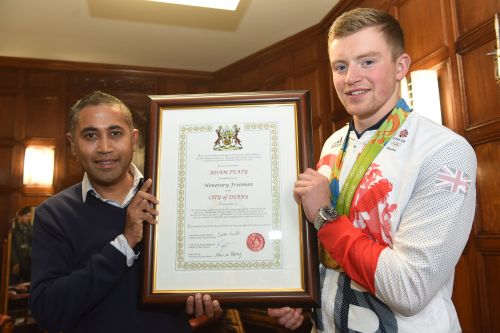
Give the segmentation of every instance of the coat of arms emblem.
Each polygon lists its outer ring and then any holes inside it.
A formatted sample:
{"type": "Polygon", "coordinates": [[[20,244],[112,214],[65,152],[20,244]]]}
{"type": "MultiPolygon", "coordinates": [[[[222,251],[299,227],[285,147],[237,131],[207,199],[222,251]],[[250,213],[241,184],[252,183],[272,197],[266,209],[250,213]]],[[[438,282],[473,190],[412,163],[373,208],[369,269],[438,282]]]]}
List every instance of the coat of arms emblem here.
{"type": "Polygon", "coordinates": [[[238,137],[238,133],[240,132],[240,129],[235,123],[232,127],[219,125],[219,126],[215,131],[217,135],[217,139],[214,143],[213,150],[219,151],[228,150],[237,150],[242,149],[241,141],[238,137]]]}

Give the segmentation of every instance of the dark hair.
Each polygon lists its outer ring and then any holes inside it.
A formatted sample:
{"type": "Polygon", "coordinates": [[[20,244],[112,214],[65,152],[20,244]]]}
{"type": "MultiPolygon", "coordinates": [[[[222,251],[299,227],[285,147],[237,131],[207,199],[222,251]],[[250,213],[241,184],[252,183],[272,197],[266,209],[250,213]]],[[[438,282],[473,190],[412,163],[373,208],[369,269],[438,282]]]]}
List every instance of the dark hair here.
{"type": "Polygon", "coordinates": [[[391,15],[381,10],[370,8],[357,8],[346,12],[339,16],[334,22],[329,30],[328,39],[329,46],[333,40],[336,39],[346,37],[368,27],[378,27],[391,49],[392,56],[394,60],[404,52],[404,35],[401,27],[398,21],[391,15]]]}
{"type": "Polygon", "coordinates": [[[25,215],[29,213],[31,213],[32,207],[33,206],[26,206],[20,209],[19,210],[17,214],[19,216],[25,215]]]}
{"type": "Polygon", "coordinates": [[[75,104],[70,110],[68,117],[68,125],[70,133],[73,135],[78,121],[79,112],[84,108],[88,106],[95,106],[104,104],[109,105],[117,105],[121,108],[124,113],[125,117],[127,123],[132,130],[133,126],[133,122],[132,115],[128,107],[119,99],[109,94],[99,91],[95,91],[91,93],[86,95],[75,103],[75,104]]]}

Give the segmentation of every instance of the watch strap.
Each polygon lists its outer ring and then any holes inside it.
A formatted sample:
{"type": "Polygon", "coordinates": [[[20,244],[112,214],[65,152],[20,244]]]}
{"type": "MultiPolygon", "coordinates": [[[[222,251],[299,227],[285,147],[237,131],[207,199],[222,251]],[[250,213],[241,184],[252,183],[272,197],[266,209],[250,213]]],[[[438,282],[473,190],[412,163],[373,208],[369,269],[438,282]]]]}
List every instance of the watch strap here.
{"type": "Polygon", "coordinates": [[[337,219],[339,214],[338,213],[336,209],[330,206],[323,206],[325,207],[321,207],[316,218],[314,222],[314,226],[317,231],[318,231],[326,224],[337,219]]]}

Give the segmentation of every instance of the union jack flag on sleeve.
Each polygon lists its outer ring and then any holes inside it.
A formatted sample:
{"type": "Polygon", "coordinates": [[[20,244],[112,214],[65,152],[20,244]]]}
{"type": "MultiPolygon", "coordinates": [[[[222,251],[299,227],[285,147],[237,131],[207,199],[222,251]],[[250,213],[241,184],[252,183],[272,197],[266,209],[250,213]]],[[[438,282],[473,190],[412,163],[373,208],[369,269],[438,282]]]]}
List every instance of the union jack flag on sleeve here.
{"type": "Polygon", "coordinates": [[[466,173],[461,170],[443,165],[440,169],[438,173],[436,182],[435,187],[449,192],[454,193],[466,194],[470,188],[471,178],[466,173]]]}

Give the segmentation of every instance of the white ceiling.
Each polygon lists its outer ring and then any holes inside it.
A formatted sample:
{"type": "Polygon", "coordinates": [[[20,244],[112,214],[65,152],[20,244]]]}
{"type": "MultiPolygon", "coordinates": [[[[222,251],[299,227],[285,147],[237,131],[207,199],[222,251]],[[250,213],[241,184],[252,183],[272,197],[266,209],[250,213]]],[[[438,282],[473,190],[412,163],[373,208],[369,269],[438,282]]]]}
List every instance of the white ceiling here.
{"type": "Polygon", "coordinates": [[[215,71],[320,22],[339,0],[242,0],[237,10],[233,12],[165,4],[140,0],[0,0],[0,56],[74,61],[208,71],[215,71]]]}

